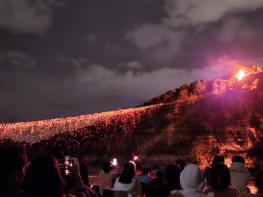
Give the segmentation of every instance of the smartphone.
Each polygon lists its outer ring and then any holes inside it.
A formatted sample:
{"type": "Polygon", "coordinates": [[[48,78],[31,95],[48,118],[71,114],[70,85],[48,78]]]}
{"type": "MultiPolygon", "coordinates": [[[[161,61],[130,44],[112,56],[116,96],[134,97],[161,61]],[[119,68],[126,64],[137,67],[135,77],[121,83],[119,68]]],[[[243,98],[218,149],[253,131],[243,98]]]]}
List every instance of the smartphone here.
{"type": "Polygon", "coordinates": [[[134,155],[133,158],[134,161],[138,161],[139,159],[140,158],[136,155],[134,155]]]}
{"type": "Polygon", "coordinates": [[[75,164],[76,166],[77,158],[66,156],[65,157],[65,158],[59,161],[60,167],[64,175],[69,176],[73,175],[72,174],[72,169],[74,166],[75,164]]]}
{"type": "Polygon", "coordinates": [[[115,158],[113,158],[111,162],[111,165],[115,167],[118,166],[118,160],[115,158]]]}

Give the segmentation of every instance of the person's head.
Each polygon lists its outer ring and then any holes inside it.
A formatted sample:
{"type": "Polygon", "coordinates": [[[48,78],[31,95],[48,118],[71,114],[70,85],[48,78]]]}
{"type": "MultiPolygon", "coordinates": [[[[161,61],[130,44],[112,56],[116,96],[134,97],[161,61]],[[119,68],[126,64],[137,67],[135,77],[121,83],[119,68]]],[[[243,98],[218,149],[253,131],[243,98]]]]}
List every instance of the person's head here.
{"type": "Polygon", "coordinates": [[[164,174],[162,170],[158,170],[156,173],[156,178],[160,180],[163,180],[164,176],[164,174]]]}
{"type": "Polygon", "coordinates": [[[263,171],[262,171],[258,173],[256,177],[255,184],[258,190],[258,193],[263,193],[263,171]]]}
{"type": "Polygon", "coordinates": [[[124,164],[123,169],[119,178],[119,182],[126,184],[127,184],[131,183],[133,178],[134,178],[135,174],[135,169],[133,164],[128,162],[129,163],[126,163],[124,164]]]}
{"type": "Polygon", "coordinates": [[[57,160],[64,159],[64,155],[60,148],[56,147],[53,147],[49,152],[51,153],[49,154],[53,154],[51,155],[57,159],[57,160]]]}
{"type": "Polygon", "coordinates": [[[181,159],[177,159],[176,162],[176,164],[180,166],[182,170],[183,170],[186,164],[186,162],[185,161],[181,159]]]}
{"type": "Polygon", "coordinates": [[[220,155],[218,155],[214,157],[211,165],[213,166],[214,165],[218,163],[223,163],[224,165],[224,157],[220,155]]]}
{"type": "Polygon", "coordinates": [[[216,163],[212,168],[211,173],[211,187],[217,190],[224,190],[228,188],[230,186],[231,180],[230,172],[228,168],[225,164],[220,163],[216,163]]]}
{"type": "Polygon", "coordinates": [[[236,155],[232,157],[232,163],[235,162],[237,162],[245,164],[245,160],[242,156],[236,155]]]}
{"type": "Polygon", "coordinates": [[[33,161],[29,167],[24,180],[23,189],[28,196],[37,196],[42,197],[46,196],[55,197],[60,197],[63,193],[64,186],[64,182],[62,177],[60,171],[57,160],[51,155],[47,154],[45,155],[40,156],[33,161]]]}
{"type": "Polygon", "coordinates": [[[170,164],[169,164],[166,169],[165,172],[165,179],[166,179],[168,184],[174,188],[172,189],[180,189],[180,177],[181,169],[178,165],[170,164]]]}
{"type": "Polygon", "coordinates": [[[0,184],[3,189],[6,189],[15,190],[19,187],[22,180],[24,176],[26,170],[28,159],[27,161],[27,156],[26,152],[25,147],[18,145],[11,145],[7,146],[4,146],[0,147],[0,156],[1,160],[0,165],[0,184]]]}
{"type": "Polygon", "coordinates": [[[180,182],[182,189],[196,189],[199,184],[201,183],[202,179],[202,174],[198,166],[194,164],[188,164],[181,173],[180,176],[180,182]]]}
{"type": "Polygon", "coordinates": [[[102,168],[103,172],[108,173],[110,173],[111,167],[110,162],[107,162],[103,164],[102,168]]]}

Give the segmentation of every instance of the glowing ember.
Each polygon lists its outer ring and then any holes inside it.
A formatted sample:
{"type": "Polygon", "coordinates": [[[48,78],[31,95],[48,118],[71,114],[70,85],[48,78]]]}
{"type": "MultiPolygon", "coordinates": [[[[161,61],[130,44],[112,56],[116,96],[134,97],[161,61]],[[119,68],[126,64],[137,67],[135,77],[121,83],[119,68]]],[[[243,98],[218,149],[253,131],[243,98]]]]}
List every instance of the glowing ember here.
{"type": "Polygon", "coordinates": [[[242,69],[240,69],[235,76],[239,81],[243,79],[245,76],[245,71],[242,69]]]}

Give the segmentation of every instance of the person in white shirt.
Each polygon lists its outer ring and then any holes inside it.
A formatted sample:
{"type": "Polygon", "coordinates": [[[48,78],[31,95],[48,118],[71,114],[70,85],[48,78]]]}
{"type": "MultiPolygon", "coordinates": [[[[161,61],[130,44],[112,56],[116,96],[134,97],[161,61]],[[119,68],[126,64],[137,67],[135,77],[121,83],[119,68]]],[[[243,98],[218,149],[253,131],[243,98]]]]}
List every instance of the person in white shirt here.
{"type": "Polygon", "coordinates": [[[245,161],[243,157],[239,156],[233,156],[232,161],[231,168],[230,166],[231,183],[233,186],[240,190],[240,192],[248,192],[248,190],[247,185],[249,181],[250,175],[249,171],[245,168],[245,161]]]}
{"type": "Polygon", "coordinates": [[[110,190],[111,189],[113,185],[112,178],[110,162],[108,162],[104,164],[103,167],[98,176],[99,184],[99,191],[100,195],[103,195],[103,190],[108,189],[106,190],[110,190]]]}
{"type": "MultiPolygon", "coordinates": [[[[128,193],[128,197],[138,197],[142,196],[142,194],[140,182],[138,178],[136,177],[135,176],[135,169],[133,164],[129,163],[125,163],[121,174],[117,179],[115,182],[112,190],[117,192],[120,191],[125,191],[128,193]]],[[[115,196],[117,196],[116,194],[115,196]]]]}
{"type": "Polygon", "coordinates": [[[198,186],[202,181],[202,177],[201,172],[198,166],[193,164],[188,164],[181,173],[180,176],[180,182],[182,189],[183,190],[174,190],[170,193],[169,197],[203,197],[206,195],[201,191],[199,191],[198,186]]]}

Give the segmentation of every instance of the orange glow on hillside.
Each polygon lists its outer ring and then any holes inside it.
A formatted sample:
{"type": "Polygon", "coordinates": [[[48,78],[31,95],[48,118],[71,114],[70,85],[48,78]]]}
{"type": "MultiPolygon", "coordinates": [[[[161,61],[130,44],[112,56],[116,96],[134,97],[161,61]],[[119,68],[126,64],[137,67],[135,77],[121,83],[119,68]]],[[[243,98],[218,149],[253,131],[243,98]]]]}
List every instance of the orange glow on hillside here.
{"type": "Polygon", "coordinates": [[[236,73],[235,78],[236,76],[237,80],[241,81],[245,76],[246,75],[244,70],[242,69],[241,69],[236,73]]]}

